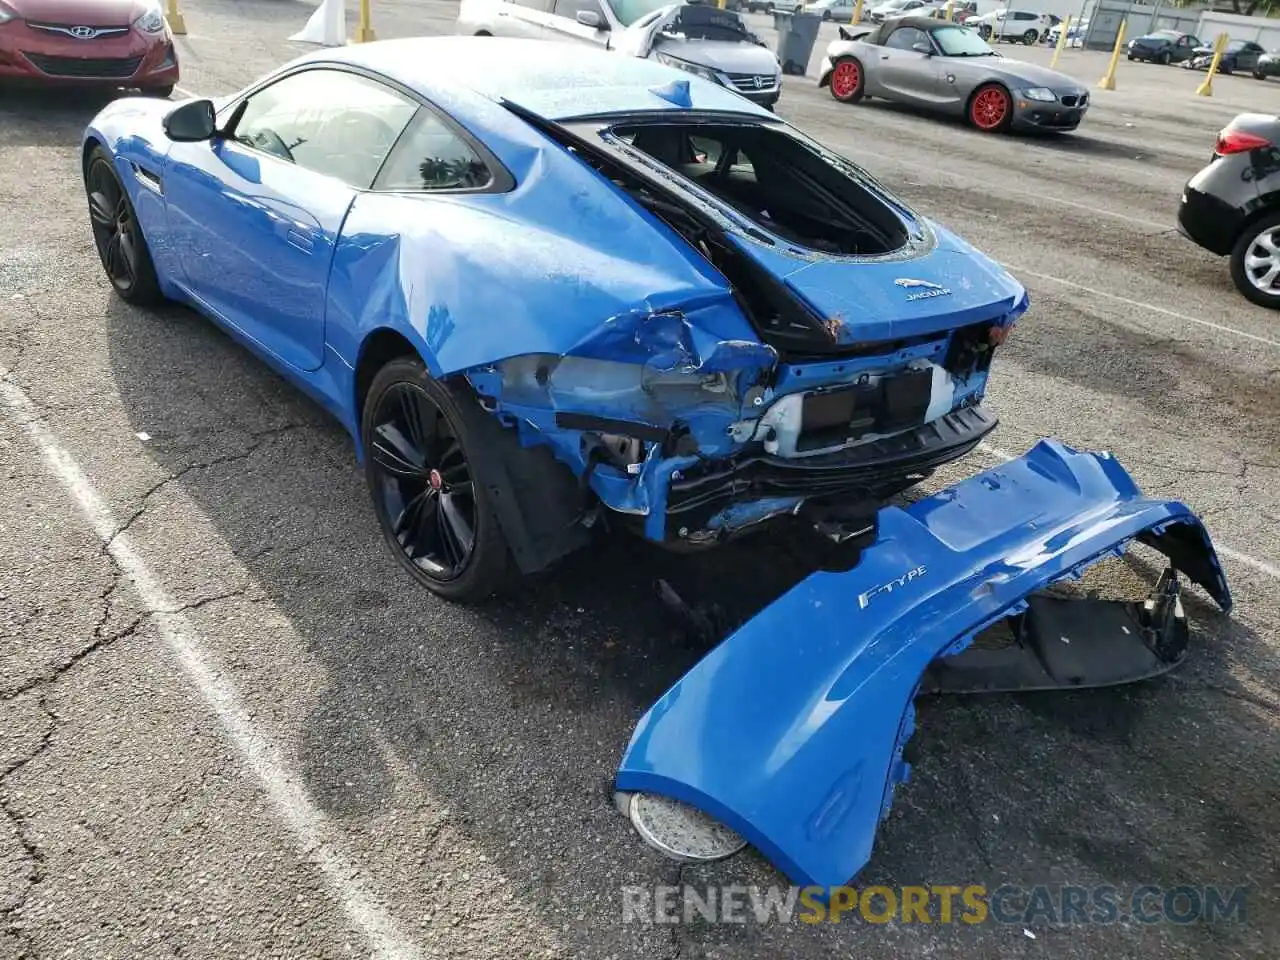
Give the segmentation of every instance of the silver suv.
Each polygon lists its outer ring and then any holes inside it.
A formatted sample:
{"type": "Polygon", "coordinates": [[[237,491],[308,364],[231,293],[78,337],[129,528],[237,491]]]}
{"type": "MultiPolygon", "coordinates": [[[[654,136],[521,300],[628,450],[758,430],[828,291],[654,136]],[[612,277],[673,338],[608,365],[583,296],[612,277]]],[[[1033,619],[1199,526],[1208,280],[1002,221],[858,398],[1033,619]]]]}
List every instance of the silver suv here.
{"type": "Polygon", "coordinates": [[[756,103],[771,109],[781,94],[781,69],[776,55],[749,30],[739,14],[703,2],[673,3],[669,0],[462,0],[455,30],[458,34],[518,37],[589,43],[627,55],[654,59],[728,87],[756,103]]]}

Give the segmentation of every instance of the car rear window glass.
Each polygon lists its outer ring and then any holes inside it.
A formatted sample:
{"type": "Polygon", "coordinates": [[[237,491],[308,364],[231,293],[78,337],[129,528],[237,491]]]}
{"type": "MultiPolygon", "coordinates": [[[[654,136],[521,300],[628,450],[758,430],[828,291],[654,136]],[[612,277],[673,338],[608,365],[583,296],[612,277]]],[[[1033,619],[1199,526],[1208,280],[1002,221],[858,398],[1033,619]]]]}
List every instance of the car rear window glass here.
{"type": "Polygon", "coordinates": [[[884,199],[857,176],[855,167],[825,153],[779,126],[744,123],[648,123],[615,126],[611,132],[765,229],[795,245],[825,253],[866,256],[883,254],[903,247],[909,238],[905,222],[884,199]]]}

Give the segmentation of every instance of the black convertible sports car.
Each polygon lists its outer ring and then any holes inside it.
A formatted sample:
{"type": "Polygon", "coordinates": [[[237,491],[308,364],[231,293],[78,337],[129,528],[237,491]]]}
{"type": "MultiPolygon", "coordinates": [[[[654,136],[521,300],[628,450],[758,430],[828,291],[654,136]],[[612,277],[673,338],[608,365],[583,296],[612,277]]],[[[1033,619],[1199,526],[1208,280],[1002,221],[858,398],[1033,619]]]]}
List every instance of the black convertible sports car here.
{"type": "Polygon", "coordinates": [[[1138,60],[1164,64],[1189,60],[1202,45],[1201,41],[1193,35],[1173,30],[1159,30],[1132,40],[1127,47],[1127,56],[1130,61],[1138,60]]]}

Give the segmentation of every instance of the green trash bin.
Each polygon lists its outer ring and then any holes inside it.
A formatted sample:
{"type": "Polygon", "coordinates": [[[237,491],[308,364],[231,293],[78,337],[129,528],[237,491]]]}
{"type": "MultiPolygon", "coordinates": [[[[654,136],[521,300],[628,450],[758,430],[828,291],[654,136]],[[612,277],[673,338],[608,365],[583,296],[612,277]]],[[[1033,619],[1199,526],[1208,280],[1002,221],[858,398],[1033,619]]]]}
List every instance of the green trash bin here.
{"type": "Polygon", "coordinates": [[[782,10],[774,8],[774,24],[779,36],[777,52],[783,74],[797,76],[804,76],[815,45],[822,20],[820,15],[800,10],[782,10]]]}

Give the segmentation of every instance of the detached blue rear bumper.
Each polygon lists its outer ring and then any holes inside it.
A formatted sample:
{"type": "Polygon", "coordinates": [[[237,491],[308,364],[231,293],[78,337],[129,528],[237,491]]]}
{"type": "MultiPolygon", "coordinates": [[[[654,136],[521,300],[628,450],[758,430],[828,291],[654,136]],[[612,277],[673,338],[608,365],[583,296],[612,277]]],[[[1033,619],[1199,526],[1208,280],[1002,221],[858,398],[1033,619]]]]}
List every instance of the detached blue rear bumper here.
{"type": "Polygon", "coordinates": [[[1028,596],[1139,540],[1168,555],[1171,565],[1204,588],[1227,611],[1231,596],[1214,550],[1200,522],[1183,503],[1144,498],[1124,469],[1108,455],[1078,453],[1054,441],[1042,441],[1025,456],[920,501],[881,512],[878,539],[852,571],[811,575],[727,638],[660,699],[640,720],[617,774],[617,790],[663,795],[697,807],[740,834],[799,884],[829,887],[846,883],[869,860],[878,824],[908,769],[900,754],[913,726],[912,702],[930,663],[964,649],[979,631],[1025,608],[1028,596]]]}

